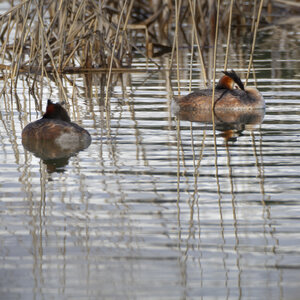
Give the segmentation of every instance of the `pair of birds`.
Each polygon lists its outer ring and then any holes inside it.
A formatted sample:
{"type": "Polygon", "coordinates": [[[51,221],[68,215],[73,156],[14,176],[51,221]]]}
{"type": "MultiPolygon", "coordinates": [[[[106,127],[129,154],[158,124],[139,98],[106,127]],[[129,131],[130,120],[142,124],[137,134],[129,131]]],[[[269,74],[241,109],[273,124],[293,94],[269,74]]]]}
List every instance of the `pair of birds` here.
{"type": "MultiPolygon", "coordinates": [[[[63,145],[67,139],[70,143],[73,140],[83,140],[86,144],[90,144],[91,140],[89,132],[75,123],[71,122],[70,118],[66,110],[58,103],[54,103],[50,100],[48,100],[46,111],[42,118],[34,122],[28,124],[22,131],[22,140],[23,144],[27,144],[35,140],[46,140],[63,145]]],[[[257,89],[253,88],[246,88],[237,74],[233,70],[230,72],[223,71],[224,75],[219,81],[215,88],[213,110],[217,111],[228,110],[248,110],[263,109],[265,105],[264,99],[257,89]]],[[[192,93],[181,98],[175,100],[175,104],[183,111],[196,110],[211,111],[212,107],[212,89],[204,89],[192,93]]]]}

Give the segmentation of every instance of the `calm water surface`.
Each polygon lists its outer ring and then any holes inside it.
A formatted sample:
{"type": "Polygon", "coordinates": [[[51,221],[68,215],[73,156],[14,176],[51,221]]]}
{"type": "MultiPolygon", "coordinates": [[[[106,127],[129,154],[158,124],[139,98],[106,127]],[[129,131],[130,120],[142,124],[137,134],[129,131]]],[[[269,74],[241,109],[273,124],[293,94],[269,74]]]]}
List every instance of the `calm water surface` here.
{"type": "MultiPolygon", "coordinates": [[[[177,94],[177,77],[164,71],[114,75],[110,111],[103,106],[105,79],[100,76],[70,76],[75,87],[68,80],[63,81],[70,100],[68,108],[71,118],[89,130],[92,136],[92,143],[89,148],[65,160],[45,162],[24,149],[21,142],[21,130],[29,121],[39,118],[41,114],[38,103],[44,110],[48,96],[55,101],[60,99],[58,90],[54,83],[44,82],[42,104],[29,93],[29,81],[20,77],[16,96],[7,94],[1,96],[0,209],[1,218],[0,241],[0,299],[201,299],[297,299],[299,295],[300,258],[300,85],[299,32],[286,27],[284,31],[285,41],[280,44],[283,35],[272,30],[260,32],[254,62],[258,87],[265,97],[267,106],[264,114],[252,118],[250,124],[218,124],[214,135],[211,123],[203,123],[196,114],[192,122],[185,116],[174,116],[171,107],[171,91],[177,94]]],[[[189,58],[182,55],[180,70],[181,94],[187,94],[189,87],[189,58]]],[[[233,51],[230,66],[244,76],[247,65],[239,51],[233,51]]],[[[195,61],[191,88],[196,90],[200,85],[200,65],[195,61]]],[[[217,77],[223,66],[223,54],[219,54],[217,77]]],[[[143,59],[135,61],[136,67],[145,67],[143,59]]],[[[250,46],[242,48],[248,56],[250,46]]],[[[252,78],[249,85],[255,84],[252,78]]]]}

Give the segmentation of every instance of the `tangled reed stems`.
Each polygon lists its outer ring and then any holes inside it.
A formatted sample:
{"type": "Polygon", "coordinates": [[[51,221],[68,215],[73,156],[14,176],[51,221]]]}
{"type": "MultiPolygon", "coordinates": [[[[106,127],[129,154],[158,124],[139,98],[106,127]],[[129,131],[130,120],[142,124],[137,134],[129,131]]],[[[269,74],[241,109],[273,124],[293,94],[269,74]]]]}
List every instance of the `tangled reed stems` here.
{"type": "MultiPolygon", "coordinates": [[[[134,30],[136,35],[141,28],[148,32],[151,24],[159,19],[162,24],[167,24],[168,15],[164,16],[164,10],[168,4],[164,4],[165,0],[160,0],[164,7],[156,14],[141,1],[123,1],[67,0],[55,1],[44,0],[40,1],[34,0],[25,0],[13,7],[0,17],[1,28],[0,34],[2,61],[1,69],[10,69],[14,78],[21,72],[27,71],[43,73],[48,72],[73,72],[98,68],[105,70],[116,68],[130,67],[134,50],[145,56],[145,52],[139,49],[133,35],[134,30]]],[[[157,35],[152,35],[153,41],[158,40],[157,35]]],[[[163,25],[161,34],[167,31],[163,25]]],[[[172,11],[171,7],[167,10],[172,11]]]]}
{"type": "MultiPolygon", "coordinates": [[[[167,52],[178,52],[179,45],[178,38],[180,32],[185,36],[185,30],[192,29],[197,48],[204,80],[206,85],[207,81],[205,64],[201,53],[204,46],[208,44],[208,39],[215,35],[216,4],[213,0],[200,0],[193,4],[191,0],[181,0],[177,1],[167,0],[105,0],[101,1],[93,0],[62,0],[58,1],[50,0],[23,0],[0,16],[0,51],[1,55],[0,70],[9,71],[11,82],[17,82],[18,75],[24,72],[30,74],[46,76],[51,73],[56,77],[57,82],[60,86],[59,75],[63,73],[104,71],[110,73],[116,71],[132,70],[132,61],[137,55],[146,57],[156,69],[162,66],[152,58],[167,52]]],[[[245,3],[237,0],[233,1],[222,0],[222,17],[220,21],[220,29],[231,29],[231,19],[234,27],[245,24],[247,19],[253,20],[253,5],[251,1],[245,3]]],[[[178,66],[178,54],[176,54],[176,61],[178,66]]]]}

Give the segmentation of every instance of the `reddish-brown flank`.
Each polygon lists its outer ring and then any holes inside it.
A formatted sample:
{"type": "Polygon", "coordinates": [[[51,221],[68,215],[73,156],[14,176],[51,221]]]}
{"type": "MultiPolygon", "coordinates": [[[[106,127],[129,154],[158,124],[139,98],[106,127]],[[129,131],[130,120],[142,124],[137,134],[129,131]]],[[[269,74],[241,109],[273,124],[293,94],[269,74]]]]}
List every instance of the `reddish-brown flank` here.
{"type": "Polygon", "coordinates": [[[199,90],[181,98],[175,100],[180,110],[186,110],[184,111],[195,110],[210,110],[214,109],[215,111],[222,110],[248,110],[261,109],[265,107],[265,103],[263,98],[257,89],[253,88],[244,88],[244,87],[236,73],[234,71],[230,72],[226,72],[226,74],[230,74],[234,79],[226,75],[222,76],[215,89],[214,100],[212,103],[212,89],[199,90]],[[237,83],[240,88],[236,89],[233,89],[235,83],[237,83]]]}
{"type": "Polygon", "coordinates": [[[59,120],[41,119],[31,123],[26,126],[22,132],[22,141],[30,139],[47,140],[55,140],[63,134],[75,134],[79,135],[84,134],[88,134],[86,130],[74,123],[69,123],[59,120]]]}
{"type": "Polygon", "coordinates": [[[46,112],[41,119],[34,122],[30,123],[23,129],[22,134],[22,140],[23,144],[33,140],[50,141],[54,141],[60,137],[69,135],[71,139],[73,138],[77,140],[82,138],[90,141],[90,134],[84,129],[78,125],[70,121],[67,111],[58,103],[52,103],[49,99],[48,101],[46,112]]]}

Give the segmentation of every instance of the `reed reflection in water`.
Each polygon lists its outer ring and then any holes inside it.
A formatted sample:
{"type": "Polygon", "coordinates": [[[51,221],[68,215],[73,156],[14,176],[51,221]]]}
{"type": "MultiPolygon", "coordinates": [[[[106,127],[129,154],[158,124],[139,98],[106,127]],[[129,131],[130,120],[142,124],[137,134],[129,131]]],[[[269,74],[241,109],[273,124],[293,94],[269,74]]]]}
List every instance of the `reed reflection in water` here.
{"type": "MultiPolygon", "coordinates": [[[[216,130],[214,135],[209,114],[202,117],[200,113],[172,115],[171,107],[172,91],[178,82],[168,71],[117,75],[112,78],[113,86],[109,109],[104,109],[104,94],[105,78],[96,74],[71,76],[62,79],[69,101],[68,109],[72,119],[88,130],[92,136],[92,143],[88,148],[71,157],[61,172],[47,167],[42,160],[23,148],[21,141],[21,130],[28,121],[39,118],[45,99],[59,97],[59,91],[53,83],[52,90],[46,88],[34,98],[27,88],[30,78],[20,77],[20,85],[15,95],[6,93],[0,103],[1,113],[0,195],[1,221],[1,298],[8,299],[52,298],[57,299],[127,298],[186,299],[208,298],[249,299],[253,298],[276,299],[297,298],[299,270],[299,161],[300,145],[298,137],[300,132],[299,111],[300,100],[298,60],[291,65],[288,60],[277,61],[275,71],[271,72],[273,61],[269,57],[279,55],[274,51],[258,50],[254,63],[257,68],[257,84],[267,103],[266,111],[253,116],[235,115],[216,116],[216,130]]],[[[183,66],[180,81],[182,94],[188,93],[189,71],[183,66]]],[[[192,90],[199,87],[199,65],[196,60],[191,83],[192,90]]],[[[230,66],[244,74],[246,69],[239,58],[230,66]]],[[[191,58],[181,55],[181,65],[186,66],[191,58]]],[[[260,41],[266,42],[265,34],[261,32],[260,41]]],[[[238,49],[232,56],[240,58],[238,49]]]]}

